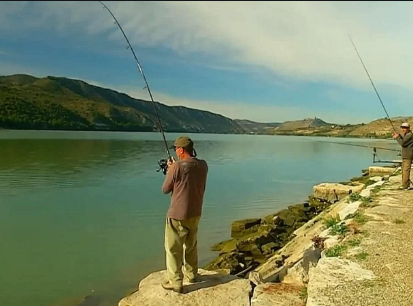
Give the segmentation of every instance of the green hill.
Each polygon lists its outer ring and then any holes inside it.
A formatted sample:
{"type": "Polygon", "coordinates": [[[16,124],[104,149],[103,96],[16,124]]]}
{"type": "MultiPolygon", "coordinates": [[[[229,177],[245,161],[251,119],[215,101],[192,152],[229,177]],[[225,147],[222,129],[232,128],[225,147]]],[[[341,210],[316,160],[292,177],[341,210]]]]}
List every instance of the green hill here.
{"type": "MultiPolygon", "coordinates": [[[[158,131],[158,125],[152,102],[133,98],[125,94],[109,89],[94,86],[80,80],[58,77],[37,78],[32,76],[19,74],[20,75],[0,76],[0,128],[25,129],[52,129],[75,130],[115,130],[138,131],[158,131]]],[[[169,106],[156,102],[158,111],[165,131],[172,132],[228,133],[244,133],[243,129],[234,121],[221,115],[206,111],[198,110],[180,106],[169,106]]]]}

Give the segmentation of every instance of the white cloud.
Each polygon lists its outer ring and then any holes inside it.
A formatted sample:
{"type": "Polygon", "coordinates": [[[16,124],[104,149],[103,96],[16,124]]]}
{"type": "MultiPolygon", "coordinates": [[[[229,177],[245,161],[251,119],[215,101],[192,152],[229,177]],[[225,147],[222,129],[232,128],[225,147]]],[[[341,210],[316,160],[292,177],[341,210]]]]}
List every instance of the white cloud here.
{"type": "MultiPolygon", "coordinates": [[[[390,89],[401,102],[410,93],[413,82],[412,58],[413,43],[411,39],[413,32],[413,3],[409,2],[242,2],[147,2],[109,1],[105,2],[119,20],[133,45],[168,48],[180,55],[182,60],[190,59],[199,65],[218,70],[247,71],[254,77],[261,77],[259,71],[269,71],[283,77],[314,82],[320,81],[343,84],[348,86],[372,91],[371,85],[347,34],[351,35],[380,93],[382,88],[390,89]]],[[[29,29],[45,29],[45,33],[55,30],[63,35],[77,33],[89,38],[87,42],[102,41],[102,35],[124,46],[124,39],[108,13],[96,2],[61,2],[53,1],[23,2],[0,2],[0,31],[23,31],[29,29]]],[[[273,106],[260,106],[245,102],[199,101],[160,94],[163,102],[211,110],[233,118],[246,118],[259,121],[291,120],[316,116],[323,118],[323,114],[313,112],[309,101],[309,109],[273,106]]],[[[353,119],[354,113],[349,113],[348,118],[343,114],[325,113],[325,120],[340,122],[353,119]]],[[[0,74],[15,73],[18,67],[4,62],[0,64],[0,74]]],[[[269,78],[267,84],[276,83],[290,89],[292,85],[286,81],[276,81],[269,78]]],[[[335,100],[340,92],[326,92],[326,97],[335,100]]],[[[17,71],[34,74],[33,70],[24,68],[17,71]]],[[[42,71],[42,76],[54,73],[42,71]]]]}
{"type": "MultiPolygon", "coordinates": [[[[399,84],[407,88],[413,85],[412,70],[413,59],[410,55],[413,49],[413,43],[410,39],[413,33],[413,4],[409,2],[278,2],[105,2],[122,24],[126,33],[134,44],[166,47],[184,55],[195,53],[224,58],[228,66],[239,65],[246,65],[262,69],[268,69],[276,74],[311,81],[339,82],[346,85],[365,88],[371,90],[370,84],[347,35],[351,34],[375,83],[399,84]]],[[[103,33],[123,44],[121,32],[116,29],[110,16],[97,2],[45,2],[25,3],[4,2],[0,3],[0,26],[20,26],[37,24],[64,31],[82,30],[89,35],[103,33]],[[27,18],[22,20],[13,16],[23,9],[31,10],[27,18]]]]}

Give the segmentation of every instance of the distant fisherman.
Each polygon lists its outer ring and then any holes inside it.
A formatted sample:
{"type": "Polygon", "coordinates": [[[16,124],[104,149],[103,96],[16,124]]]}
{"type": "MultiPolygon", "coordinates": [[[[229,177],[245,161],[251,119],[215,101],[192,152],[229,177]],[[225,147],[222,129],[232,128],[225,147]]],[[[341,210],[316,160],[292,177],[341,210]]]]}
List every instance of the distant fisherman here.
{"type": "Polygon", "coordinates": [[[393,138],[397,140],[397,142],[401,145],[402,149],[402,186],[398,189],[409,189],[407,190],[413,189],[411,186],[410,174],[413,156],[413,141],[412,134],[409,123],[406,122],[401,125],[402,134],[396,133],[393,134],[393,138]]]}
{"type": "Polygon", "coordinates": [[[188,137],[178,137],[174,143],[174,148],[179,161],[168,162],[168,167],[166,176],[161,190],[165,194],[172,192],[171,203],[166,219],[165,238],[166,261],[168,280],[162,284],[163,289],[172,290],[179,293],[183,293],[183,273],[182,268],[185,267],[185,275],[189,282],[194,284],[198,279],[198,264],[197,241],[197,234],[199,221],[202,213],[203,199],[206,187],[208,167],[207,163],[201,159],[197,159],[193,141],[188,137]]]}

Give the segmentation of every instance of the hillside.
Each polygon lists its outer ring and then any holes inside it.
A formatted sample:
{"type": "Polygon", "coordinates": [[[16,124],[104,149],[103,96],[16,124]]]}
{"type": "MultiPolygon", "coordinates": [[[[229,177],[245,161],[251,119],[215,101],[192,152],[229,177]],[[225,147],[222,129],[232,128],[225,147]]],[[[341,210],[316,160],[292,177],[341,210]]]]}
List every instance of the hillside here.
{"type": "MultiPolygon", "coordinates": [[[[349,133],[349,136],[354,137],[364,137],[385,138],[391,138],[394,131],[392,126],[387,118],[382,118],[361,126],[349,133]]],[[[413,127],[413,117],[396,117],[391,119],[396,130],[396,131],[400,131],[400,125],[404,122],[409,122],[413,127]]]]}
{"type": "Polygon", "coordinates": [[[282,124],[273,130],[277,132],[289,131],[293,131],[301,129],[313,128],[318,127],[331,126],[335,124],[329,124],[318,118],[306,118],[308,119],[292,121],[287,121],[282,124]]]}
{"type": "MultiPolygon", "coordinates": [[[[109,89],[94,86],[80,80],[58,77],[37,78],[29,75],[18,74],[9,76],[0,76],[0,128],[25,129],[97,130],[144,131],[158,131],[159,129],[152,102],[133,98],[125,94],[109,89]]],[[[351,137],[390,138],[393,130],[389,122],[385,117],[366,124],[350,125],[338,125],[326,122],[318,118],[308,118],[303,120],[289,121],[282,123],[260,123],[247,120],[232,120],[221,115],[210,112],[179,106],[169,106],[156,102],[157,108],[165,131],[170,132],[207,133],[237,134],[241,133],[312,136],[351,137]]],[[[398,117],[392,119],[397,130],[402,122],[407,121],[413,124],[413,117],[398,117]]]]}
{"type": "Polygon", "coordinates": [[[249,120],[245,120],[235,119],[234,121],[247,133],[264,134],[268,134],[276,127],[280,126],[283,123],[264,123],[254,122],[249,120]]]}
{"type": "MultiPolygon", "coordinates": [[[[133,98],[125,94],[112,90],[91,85],[83,81],[59,77],[38,78],[27,75],[13,75],[11,76],[0,76],[0,128],[29,129],[57,129],[80,130],[117,130],[140,131],[159,131],[158,126],[152,102],[133,98]]],[[[210,112],[193,109],[181,106],[169,106],[156,102],[159,114],[165,131],[171,132],[230,133],[244,133],[243,129],[234,121],[221,115],[210,112]]]]}
{"type": "Polygon", "coordinates": [[[285,122],[279,126],[269,131],[270,134],[281,135],[308,136],[318,136],[341,137],[352,137],[348,135],[361,125],[340,125],[332,123],[328,123],[319,118],[308,118],[303,120],[289,121],[285,122]]]}
{"type": "MultiPolygon", "coordinates": [[[[392,126],[387,118],[383,118],[371,122],[367,124],[343,125],[330,124],[326,123],[320,119],[309,119],[294,121],[288,121],[276,128],[272,132],[273,134],[282,135],[314,136],[346,137],[363,138],[392,138],[393,129],[392,126]]],[[[400,124],[407,121],[413,126],[413,117],[396,117],[391,119],[396,130],[400,132],[400,124]]]]}

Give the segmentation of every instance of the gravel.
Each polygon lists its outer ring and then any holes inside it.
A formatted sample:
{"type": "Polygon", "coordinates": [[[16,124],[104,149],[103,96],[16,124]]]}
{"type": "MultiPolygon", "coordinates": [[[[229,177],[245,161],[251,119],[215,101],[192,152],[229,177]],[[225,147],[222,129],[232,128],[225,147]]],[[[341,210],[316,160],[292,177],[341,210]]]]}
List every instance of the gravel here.
{"type": "MultiPolygon", "coordinates": [[[[335,287],[330,287],[321,292],[330,300],[328,305],[343,306],[356,306],[360,305],[379,306],[409,306],[413,305],[413,191],[405,191],[397,190],[399,183],[399,178],[395,178],[374,196],[373,204],[384,204],[391,209],[384,209],[379,216],[383,221],[370,221],[361,226],[362,233],[356,235],[362,240],[358,250],[351,252],[355,247],[351,247],[342,257],[356,262],[362,267],[372,271],[377,276],[377,280],[352,282],[335,287]],[[396,208],[403,208],[402,210],[396,208]]],[[[364,208],[366,213],[373,213],[372,208],[364,208]]]]}

